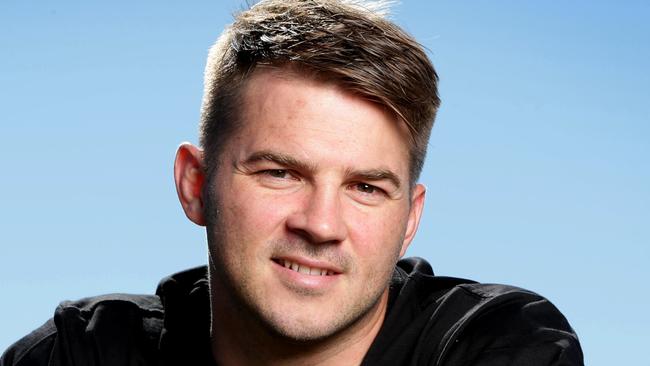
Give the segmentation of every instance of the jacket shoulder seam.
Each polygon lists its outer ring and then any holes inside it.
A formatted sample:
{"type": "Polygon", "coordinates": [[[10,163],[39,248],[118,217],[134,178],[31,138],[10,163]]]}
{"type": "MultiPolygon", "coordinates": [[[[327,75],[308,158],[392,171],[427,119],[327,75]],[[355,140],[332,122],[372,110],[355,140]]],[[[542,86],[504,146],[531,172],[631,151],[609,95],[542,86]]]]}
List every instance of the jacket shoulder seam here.
{"type": "MultiPolygon", "coordinates": [[[[162,307],[148,306],[130,298],[129,297],[133,295],[115,294],[111,294],[109,295],[102,295],[95,297],[86,298],[75,301],[65,301],[59,304],[58,309],[60,311],[76,311],[82,314],[90,314],[94,313],[97,307],[106,304],[126,304],[135,306],[139,312],[153,316],[159,316],[165,313],[162,307]]],[[[157,295],[145,295],[144,296],[153,298],[157,295]]]]}
{"type": "Polygon", "coordinates": [[[17,366],[19,366],[24,358],[29,354],[30,354],[33,349],[40,345],[45,341],[52,337],[57,335],[57,331],[58,330],[54,329],[48,333],[44,335],[39,339],[33,343],[26,349],[22,352],[21,352],[19,356],[13,364],[17,366]]]}

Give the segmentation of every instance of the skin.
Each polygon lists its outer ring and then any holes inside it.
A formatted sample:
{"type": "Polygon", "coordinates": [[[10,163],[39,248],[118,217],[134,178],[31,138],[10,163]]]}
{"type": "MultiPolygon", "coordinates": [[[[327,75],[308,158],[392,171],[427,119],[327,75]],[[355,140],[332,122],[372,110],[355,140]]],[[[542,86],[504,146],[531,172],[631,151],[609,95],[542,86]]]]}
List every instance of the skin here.
{"type": "Polygon", "coordinates": [[[209,181],[203,174],[202,150],[189,144],[180,145],[175,164],[175,177],[180,200],[188,218],[199,225],[207,225],[210,260],[213,353],[220,365],[279,364],[287,365],[359,364],[381,327],[386,311],[389,281],[396,261],[403,255],[414,236],[421,216],[425,192],[423,185],[409,186],[408,136],[404,125],[380,106],[345,91],[333,84],[306,78],[288,70],[258,69],[250,77],[243,95],[242,127],[229,139],[219,159],[220,164],[209,181]]]}

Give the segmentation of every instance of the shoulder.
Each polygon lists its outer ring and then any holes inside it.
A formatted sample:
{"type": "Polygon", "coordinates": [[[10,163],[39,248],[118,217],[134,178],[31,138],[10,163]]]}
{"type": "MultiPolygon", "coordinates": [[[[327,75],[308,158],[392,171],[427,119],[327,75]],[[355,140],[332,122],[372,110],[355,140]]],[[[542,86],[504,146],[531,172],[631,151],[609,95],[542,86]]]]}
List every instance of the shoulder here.
{"type": "Polygon", "coordinates": [[[89,297],[74,301],[64,301],[55,309],[54,321],[58,329],[73,329],[77,325],[92,325],[92,329],[86,329],[94,332],[101,331],[103,326],[115,325],[138,322],[150,319],[161,319],[164,313],[162,305],[158,296],[154,295],[110,294],[93,297],[89,297]]]}
{"type": "Polygon", "coordinates": [[[8,348],[2,356],[0,366],[17,365],[46,365],[51,359],[55,359],[65,354],[72,354],[83,364],[83,356],[93,357],[92,353],[131,348],[137,345],[146,350],[149,346],[153,346],[162,328],[163,310],[159,298],[153,295],[110,294],[73,301],[64,301],[56,309],[52,319],[8,348]]]}
{"type": "Polygon", "coordinates": [[[465,311],[450,327],[448,336],[443,341],[439,357],[446,360],[445,365],[546,365],[583,365],[583,354],[576,334],[565,317],[549,300],[534,292],[513,286],[494,284],[461,284],[454,289],[463,293],[463,298],[474,297],[474,301],[461,302],[465,311]]]}
{"type": "Polygon", "coordinates": [[[0,358],[0,366],[19,365],[47,365],[50,351],[51,352],[56,335],[56,328],[54,324],[53,319],[49,319],[46,323],[22,338],[12,345],[4,352],[0,358]]]}
{"type": "Polygon", "coordinates": [[[389,310],[382,330],[371,351],[373,359],[387,360],[401,357],[399,364],[458,366],[456,365],[582,365],[582,353],[577,336],[562,313],[549,300],[534,292],[514,286],[495,284],[484,284],[465,279],[435,276],[428,262],[418,258],[410,258],[399,262],[393,277],[389,310]]]}
{"type": "Polygon", "coordinates": [[[546,298],[534,292],[514,286],[495,284],[465,283],[454,286],[441,298],[435,312],[440,314],[433,324],[429,324],[421,339],[423,353],[427,347],[437,348],[432,364],[441,365],[518,365],[524,366],[571,365],[583,365],[583,354],[576,334],[563,314],[546,298]]]}

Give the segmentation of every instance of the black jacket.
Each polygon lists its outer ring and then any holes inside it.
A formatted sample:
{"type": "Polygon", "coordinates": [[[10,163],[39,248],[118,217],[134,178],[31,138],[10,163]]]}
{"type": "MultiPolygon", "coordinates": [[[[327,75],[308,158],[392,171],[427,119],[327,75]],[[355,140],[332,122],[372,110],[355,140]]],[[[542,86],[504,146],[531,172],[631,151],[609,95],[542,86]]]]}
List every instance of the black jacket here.
{"type": "MultiPolygon", "coordinates": [[[[502,365],[541,366],[558,365],[583,365],[583,355],[576,335],[564,317],[549,301],[534,293],[510,286],[480,284],[462,279],[434,276],[428,263],[418,257],[399,261],[393,275],[387,315],[380,331],[364,359],[363,365],[432,365],[449,366],[472,365],[483,366],[502,365]]],[[[210,319],[206,267],[201,267],[176,274],[161,281],[155,295],[134,295],[114,294],[61,303],[51,320],[10,347],[1,357],[0,366],[19,365],[44,365],[57,366],[82,365],[213,365],[209,345],[210,319]]]]}

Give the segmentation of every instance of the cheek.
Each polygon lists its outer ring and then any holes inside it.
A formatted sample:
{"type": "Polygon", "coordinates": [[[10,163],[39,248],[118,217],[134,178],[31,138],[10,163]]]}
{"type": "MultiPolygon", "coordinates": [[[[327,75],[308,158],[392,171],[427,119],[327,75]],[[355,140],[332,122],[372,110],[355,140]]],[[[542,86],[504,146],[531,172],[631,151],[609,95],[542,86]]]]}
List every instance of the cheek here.
{"type": "Polygon", "coordinates": [[[269,239],[275,231],[279,230],[287,214],[287,206],[282,199],[269,195],[262,194],[252,184],[242,177],[223,186],[231,188],[222,190],[222,213],[224,228],[229,234],[230,238],[251,246],[260,240],[269,239]]]}
{"type": "Polygon", "coordinates": [[[399,254],[403,240],[406,224],[407,211],[396,205],[394,207],[380,208],[376,208],[362,211],[357,209],[351,210],[348,216],[348,230],[353,248],[357,255],[360,261],[368,262],[391,261],[399,254]]]}

